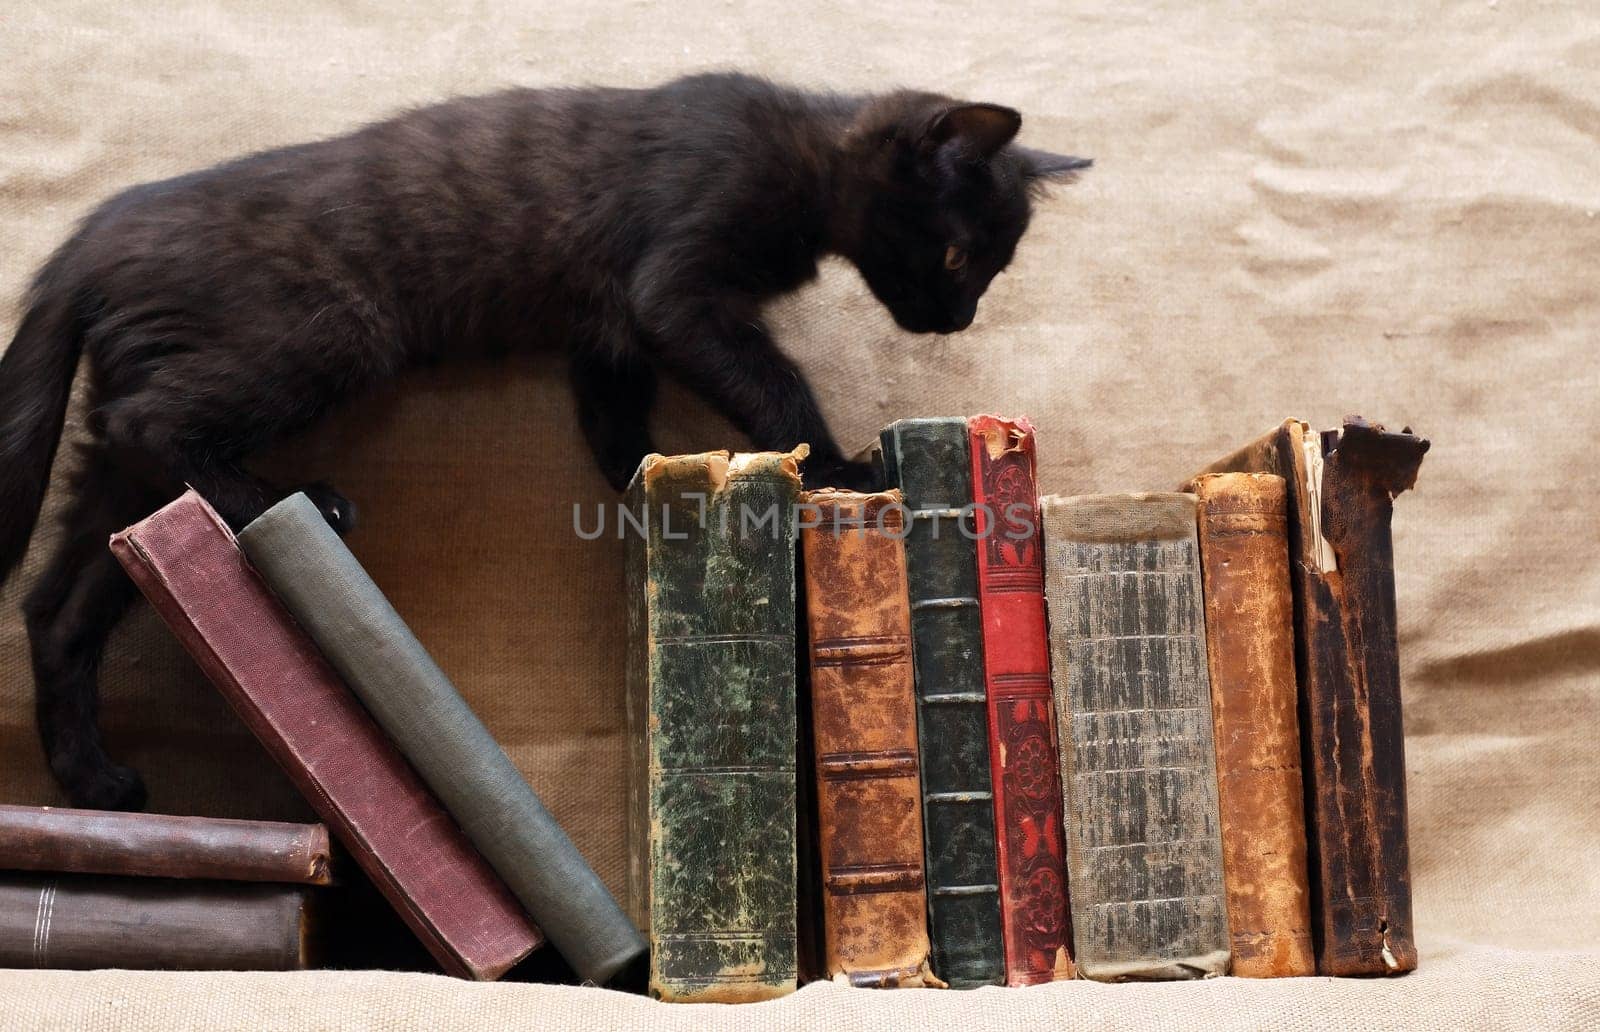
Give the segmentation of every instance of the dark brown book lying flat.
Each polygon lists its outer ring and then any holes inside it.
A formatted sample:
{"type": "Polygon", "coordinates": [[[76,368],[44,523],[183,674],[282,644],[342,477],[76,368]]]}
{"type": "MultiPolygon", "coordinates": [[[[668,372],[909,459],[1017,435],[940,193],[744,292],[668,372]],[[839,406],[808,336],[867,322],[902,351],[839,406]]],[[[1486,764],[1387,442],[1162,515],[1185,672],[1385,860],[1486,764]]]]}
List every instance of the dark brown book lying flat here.
{"type": "Polygon", "coordinates": [[[209,879],[330,885],[328,829],[323,825],[81,810],[65,808],[0,805],[0,869],[187,879],[209,879]]]}
{"type": "Polygon", "coordinates": [[[112,537],[111,549],[170,628],[372,880],[448,972],[480,979],[496,979],[543,940],[521,907],[248,564],[222,521],[192,490],[158,512],[112,537]]]}
{"type": "Polygon", "coordinates": [[[1385,975],[1414,970],[1417,958],[1413,932],[1391,522],[1393,497],[1412,486],[1429,442],[1406,431],[1395,433],[1356,417],[1348,417],[1342,428],[1318,434],[1294,419],[1204,471],[1274,472],[1288,483],[1288,525],[1294,607],[1314,933],[1319,972],[1325,975],[1385,975]]]}
{"type": "Polygon", "coordinates": [[[231,970],[292,970],[306,967],[306,900],[310,890],[298,885],[0,872],[0,968],[231,970]]]}

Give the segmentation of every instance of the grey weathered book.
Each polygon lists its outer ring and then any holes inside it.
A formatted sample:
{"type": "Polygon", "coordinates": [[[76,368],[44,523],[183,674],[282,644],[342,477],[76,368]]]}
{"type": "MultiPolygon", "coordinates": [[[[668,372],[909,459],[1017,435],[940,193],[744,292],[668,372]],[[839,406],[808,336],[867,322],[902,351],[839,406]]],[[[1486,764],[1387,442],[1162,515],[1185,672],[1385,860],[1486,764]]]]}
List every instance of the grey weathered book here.
{"type": "Polygon", "coordinates": [[[292,970],[306,967],[306,905],[309,889],[295,885],[15,872],[0,872],[0,967],[88,969],[101,968],[199,970],[292,970]]]}
{"type": "Polygon", "coordinates": [[[955,989],[1003,982],[1005,970],[981,616],[975,540],[963,532],[962,511],[973,499],[967,419],[954,417],[898,420],[880,432],[880,457],[888,487],[901,489],[910,518],[905,545],[908,576],[924,824],[928,917],[934,973],[955,989]]]}
{"type": "Polygon", "coordinates": [[[1125,494],[1041,498],[1046,554],[1046,579],[1064,802],[1075,958],[1082,975],[1099,981],[1194,978],[1226,972],[1229,958],[1216,774],[1193,494],[1125,494]]]}
{"type": "Polygon", "coordinates": [[[630,596],[628,674],[630,753],[630,906],[652,941],[649,992],[664,1001],[747,1002],[793,992],[797,978],[796,764],[797,752],[794,511],[804,446],[794,453],[647,455],[628,490],[628,506],[642,531],[628,534],[628,583],[630,596]]]}
{"type": "Polygon", "coordinates": [[[579,976],[604,984],[646,950],[643,939],[571,841],[463,698],[305,494],[295,494],[267,511],[242,531],[238,542],[257,571],[342,676],[579,976]]]}

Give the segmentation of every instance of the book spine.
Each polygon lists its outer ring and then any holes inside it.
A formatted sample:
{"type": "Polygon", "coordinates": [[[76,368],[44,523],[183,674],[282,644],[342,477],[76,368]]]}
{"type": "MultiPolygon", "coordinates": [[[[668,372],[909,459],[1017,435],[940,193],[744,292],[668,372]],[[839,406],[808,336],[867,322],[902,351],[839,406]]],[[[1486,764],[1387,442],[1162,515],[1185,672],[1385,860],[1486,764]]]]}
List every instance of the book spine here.
{"type": "Polygon", "coordinates": [[[8,869],[70,873],[330,885],[328,832],[324,825],[125,813],[0,804],[0,857],[8,869]]]}
{"type": "Polygon", "coordinates": [[[796,684],[794,512],[803,449],[791,454],[649,456],[641,466],[631,495],[644,535],[630,534],[634,590],[643,596],[643,608],[631,622],[635,634],[630,707],[635,783],[634,910],[644,918],[651,944],[649,990],[658,999],[691,1002],[744,1002],[784,995],[796,987],[796,684]]]}
{"type": "Polygon", "coordinates": [[[480,979],[497,978],[541,943],[542,936],[506,888],[247,563],[224,523],[192,490],[158,512],[112,537],[111,549],[160,616],[369,877],[448,972],[480,979]]]}
{"type": "Polygon", "coordinates": [[[911,520],[905,542],[910,605],[922,793],[929,928],[935,974],[956,989],[1001,983],[1005,976],[983,654],[983,630],[979,605],[975,545],[969,526],[964,534],[962,511],[973,496],[966,420],[950,418],[902,420],[886,428],[881,435],[881,458],[887,483],[901,491],[911,520]]]}
{"type": "Polygon", "coordinates": [[[1331,571],[1306,566],[1299,583],[1304,598],[1302,631],[1307,677],[1304,689],[1312,788],[1308,796],[1319,937],[1319,972],[1329,975],[1391,975],[1413,970],[1417,962],[1412,916],[1403,735],[1391,523],[1393,498],[1413,484],[1428,442],[1407,432],[1397,434],[1355,419],[1313,446],[1325,453],[1318,527],[1334,559],[1331,571]]]}
{"type": "Polygon", "coordinates": [[[902,535],[904,523],[898,491],[871,495],[829,490],[806,494],[800,522],[808,629],[811,701],[827,978],[862,987],[925,987],[942,985],[930,970],[908,601],[902,535]]]}
{"type": "Polygon", "coordinates": [[[647,946],[604,885],[490,733],[343,542],[305,495],[296,493],[274,506],[240,532],[239,543],[249,561],[335,668],[581,979],[603,984],[644,953],[647,946]]]}
{"type": "Polygon", "coordinates": [[[1002,920],[1008,985],[1028,985],[1073,977],[1068,909],[1056,727],[1052,704],[1041,543],[1038,524],[1033,431],[1028,421],[979,416],[969,420],[977,560],[1002,920]]]}
{"type": "Polygon", "coordinates": [[[288,885],[4,872],[0,874],[0,968],[184,970],[293,970],[306,968],[306,888],[288,885]]]}
{"type": "Polygon", "coordinates": [[[1216,746],[1226,894],[1233,955],[1232,974],[1247,977],[1282,977],[1314,974],[1295,672],[1285,482],[1273,474],[1227,473],[1201,476],[1192,484],[1199,503],[1198,531],[1204,588],[1207,649],[1216,746]]]}
{"type": "Polygon", "coordinates": [[[1047,587],[1067,829],[1067,853],[1076,959],[1081,974],[1101,981],[1193,978],[1227,972],[1229,953],[1210,703],[1193,498],[1192,494],[1086,496],[1043,500],[1047,587]]]}

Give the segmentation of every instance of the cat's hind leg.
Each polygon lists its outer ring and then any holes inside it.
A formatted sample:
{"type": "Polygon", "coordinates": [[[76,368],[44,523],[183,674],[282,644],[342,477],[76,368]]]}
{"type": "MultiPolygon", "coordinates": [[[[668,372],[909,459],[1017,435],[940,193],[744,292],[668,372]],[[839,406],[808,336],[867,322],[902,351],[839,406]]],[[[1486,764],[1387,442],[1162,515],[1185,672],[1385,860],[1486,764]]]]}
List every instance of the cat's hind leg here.
{"type": "MultiPolygon", "coordinates": [[[[136,771],[113,761],[103,747],[100,729],[98,672],[106,640],[137,594],[135,587],[105,545],[110,535],[146,516],[176,492],[176,485],[160,487],[127,475],[127,467],[104,445],[90,447],[64,517],[62,541],[23,604],[29,634],[36,698],[36,721],[50,769],[75,806],[96,809],[143,809],[146,797],[145,786],[136,771]]],[[[193,478],[193,486],[237,529],[284,493],[249,474],[216,476],[209,468],[193,478]]],[[[336,530],[354,518],[349,503],[326,485],[312,485],[313,499],[336,530]]]]}
{"type": "Polygon", "coordinates": [[[37,725],[51,770],[75,806],[99,809],[142,809],[146,790],[136,771],[113,762],[103,748],[98,720],[99,706],[98,671],[106,639],[137,594],[134,586],[107,548],[108,536],[141,518],[162,501],[159,495],[123,477],[102,447],[90,447],[74,487],[74,495],[63,516],[63,535],[55,552],[23,604],[29,638],[35,686],[37,725]]]}

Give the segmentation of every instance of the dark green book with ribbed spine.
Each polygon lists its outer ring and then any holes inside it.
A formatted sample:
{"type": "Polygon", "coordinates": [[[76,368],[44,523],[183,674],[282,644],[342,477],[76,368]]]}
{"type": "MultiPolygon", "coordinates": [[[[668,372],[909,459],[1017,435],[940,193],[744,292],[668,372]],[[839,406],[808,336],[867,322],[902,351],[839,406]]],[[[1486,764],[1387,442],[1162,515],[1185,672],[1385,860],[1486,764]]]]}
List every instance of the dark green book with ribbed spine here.
{"type": "Polygon", "coordinates": [[[965,417],[899,420],[881,431],[880,453],[887,486],[901,489],[910,516],[906,545],[921,764],[930,940],[934,973],[956,988],[1002,983],[1005,973],[992,790],[975,540],[963,530],[962,509],[973,500],[967,421],[965,417]]]}
{"type": "Polygon", "coordinates": [[[267,511],[243,530],[238,541],[250,562],[346,682],[579,976],[598,983],[609,981],[645,952],[646,943],[613,897],[480,720],[308,498],[297,493],[267,511]]]}
{"type": "Polygon", "coordinates": [[[658,999],[693,1002],[745,1002],[780,996],[796,988],[796,700],[794,512],[803,447],[795,453],[648,455],[635,477],[627,497],[629,621],[628,698],[630,745],[630,911],[651,941],[649,992],[658,999]]]}

